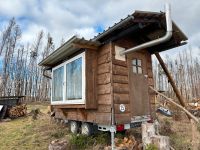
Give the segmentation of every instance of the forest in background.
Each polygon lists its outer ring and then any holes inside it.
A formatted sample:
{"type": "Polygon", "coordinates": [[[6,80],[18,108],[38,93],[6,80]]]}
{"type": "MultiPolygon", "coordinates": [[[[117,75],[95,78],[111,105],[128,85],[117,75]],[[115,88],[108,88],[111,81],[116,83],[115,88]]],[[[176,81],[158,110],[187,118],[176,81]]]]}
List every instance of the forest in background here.
{"type": "Polygon", "coordinates": [[[1,62],[0,83],[0,96],[12,96],[25,95],[29,99],[36,101],[40,101],[47,100],[50,95],[50,84],[49,80],[43,76],[43,68],[38,66],[38,63],[44,58],[50,54],[54,49],[53,39],[49,33],[45,35],[43,31],[37,32],[39,33],[35,33],[36,40],[31,43],[23,44],[20,40],[22,33],[20,27],[16,22],[13,17],[9,22],[7,26],[1,31],[0,40],[0,52],[1,62]]]}
{"type": "MultiPolygon", "coordinates": [[[[181,50],[174,58],[168,55],[164,56],[165,63],[171,74],[177,86],[185,100],[190,101],[196,100],[200,98],[200,61],[199,57],[200,54],[196,55],[193,54],[192,49],[193,48],[189,48],[181,50]]],[[[163,92],[169,97],[174,98],[176,98],[176,96],[165,74],[160,65],[157,61],[153,61],[153,67],[154,81],[157,89],[163,92]]]]}
{"type": "MultiPolygon", "coordinates": [[[[23,44],[20,40],[22,34],[20,27],[16,22],[13,17],[9,22],[7,26],[0,32],[0,56],[1,60],[0,67],[1,68],[0,75],[0,96],[11,96],[25,95],[30,100],[37,101],[41,101],[48,100],[50,93],[50,80],[43,76],[43,68],[38,66],[38,63],[47,56],[55,49],[54,46],[53,39],[49,33],[46,34],[42,31],[35,33],[36,40],[31,43],[23,44]]],[[[192,100],[200,97],[200,61],[197,56],[192,55],[192,50],[193,49],[189,48],[178,53],[177,57],[172,58],[166,55],[164,58],[166,64],[172,75],[175,80],[176,84],[180,90],[185,99],[192,100]]],[[[153,61],[154,75],[155,83],[158,90],[164,91],[170,97],[174,98],[175,95],[163,71],[157,61],[153,61]]]]}

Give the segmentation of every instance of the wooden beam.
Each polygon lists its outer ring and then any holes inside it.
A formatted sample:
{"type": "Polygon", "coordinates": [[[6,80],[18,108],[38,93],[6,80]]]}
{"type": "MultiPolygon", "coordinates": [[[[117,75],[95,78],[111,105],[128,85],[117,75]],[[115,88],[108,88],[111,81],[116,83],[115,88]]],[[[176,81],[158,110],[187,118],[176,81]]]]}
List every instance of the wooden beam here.
{"type": "MultiPolygon", "coordinates": [[[[168,80],[170,83],[178,99],[180,103],[183,107],[186,107],[184,100],[179,90],[176,86],[174,81],[171,75],[164,62],[159,53],[157,53],[159,52],[155,53],[155,55],[157,58],[161,66],[165,73],[168,78],[168,80]]],[[[189,119],[191,119],[191,116],[186,113],[189,119]]]]}
{"type": "Polygon", "coordinates": [[[171,75],[164,62],[159,53],[155,53],[155,55],[159,62],[166,75],[167,76],[170,83],[179,101],[182,106],[185,107],[186,106],[184,102],[184,100],[175,84],[175,83],[171,75]]]}
{"type": "Polygon", "coordinates": [[[176,106],[182,110],[192,119],[196,122],[199,123],[199,119],[189,112],[187,109],[180,105],[176,103],[173,99],[169,98],[163,94],[159,92],[152,87],[150,86],[149,88],[158,94],[165,98],[167,101],[176,106]]]}
{"type": "Polygon", "coordinates": [[[77,48],[82,48],[94,50],[97,50],[99,48],[97,46],[87,45],[83,44],[73,43],[73,46],[77,48]]]}
{"type": "Polygon", "coordinates": [[[54,108],[85,108],[85,104],[62,104],[60,105],[50,105],[54,108]]]}

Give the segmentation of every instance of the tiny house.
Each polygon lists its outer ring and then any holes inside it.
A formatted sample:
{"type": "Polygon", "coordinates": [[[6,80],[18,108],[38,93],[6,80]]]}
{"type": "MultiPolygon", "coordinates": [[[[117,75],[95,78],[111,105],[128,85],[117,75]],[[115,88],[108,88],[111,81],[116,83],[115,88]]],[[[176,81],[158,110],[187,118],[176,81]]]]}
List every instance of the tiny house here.
{"type": "Polygon", "coordinates": [[[184,34],[172,20],[171,27],[174,30],[170,32],[170,36],[166,37],[166,29],[168,32],[167,17],[167,13],[159,12],[153,12],[135,11],[133,14],[128,16],[99,34],[91,40],[87,40],[74,36],[65,43],[46,58],[39,63],[40,66],[44,66],[46,70],[52,70],[52,80],[51,103],[52,109],[55,113],[55,118],[70,121],[70,127],[72,132],[77,133],[80,127],[83,134],[92,134],[96,129],[104,131],[109,131],[113,129],[118,131],[138,126],[143,122],[151,120],[153,118],[155,110],[155,104],[154,99],[155,93],[150,90],[148,86],[154,86],[152,67],[152,54],[168,50],[172,48],[184,45],[187,38],[184,34]],[[159,38],[164,41],[155,43],[150,41],[155,41],[159,38]],[[137,49],[132,51],[134,47],[137,49]]]}

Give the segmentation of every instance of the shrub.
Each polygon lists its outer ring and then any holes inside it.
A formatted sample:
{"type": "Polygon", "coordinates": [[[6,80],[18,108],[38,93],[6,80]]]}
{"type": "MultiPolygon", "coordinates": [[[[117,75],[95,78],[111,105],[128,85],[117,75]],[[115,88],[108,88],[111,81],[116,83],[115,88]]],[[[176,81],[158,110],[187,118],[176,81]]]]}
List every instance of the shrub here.
{"type": "Polygon", "coordinates": [[[70,140],[70,144],[77,149],[84,149],[93,143],[94,143],[94,140],[90,137],[83,135],[72,135],[72,136],[70,140]]]}
{"type": "Polygon", "coordinates": [[[77,135],[72,134],[71,138],[70,139],[70,143],[74,150],[75,149],[85,149],[91,146],[94,146],[98,144],[103,145],[111,144],[107,142],[111,142],[110,141],[109,137],[110,139],[109,133],[100,133],[98,134],[93,136],[77,135]]]}
{"type": "Polygon", "coordinates": [[[96,135],[95,140],[96,138],[96,143],[98,144],[105,145],[110,144],[110,134],[106,132],[100,132],[96,135]]]}
{"type": "Polygon", "coordinates": [[[185,150],[188,149],[186,150],[192,149],[191,146],[192,146],[190,142],[188,142],[186,137],[177,135],[176,133],[172,134],[170,136],[170,143],[172,146],[173,147],[177,150],[185,150]]]}
{"type": "Polygon", "coordinates": [[[148,144],[145,149],[146,150],[157,150],[159,149],[155,146],[157,145],[152,144],[148,144]]]}
{"type": "Polygon", "coordinates": [[[172,132],[171,122],[169,120],[165,119],[164,120],[161,126],[161,133],[165,135],[168,135],[174,132],[172,132]]]}
{"type": "Polygon", "coordinates": [[[61,130],[57,130],[59,131],[56,131],[50,135],[53,137],[56,138],[61,138],[66,134],[61,130]]]}

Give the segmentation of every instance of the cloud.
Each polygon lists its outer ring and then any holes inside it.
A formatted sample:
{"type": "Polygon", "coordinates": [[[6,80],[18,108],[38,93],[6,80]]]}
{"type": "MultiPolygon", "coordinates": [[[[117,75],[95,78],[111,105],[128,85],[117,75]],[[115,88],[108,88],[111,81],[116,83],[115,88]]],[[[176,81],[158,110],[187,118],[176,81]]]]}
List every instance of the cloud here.
{"type": "Polygon", "coordinates": [[[75,29],[74,31],[75,35],[78,35],[80,37],[84,37],[85,39],[89,39],[88,40],[96,34],[96,32],[94,28],[82,28],[80,29],[75,29]]]}
{"type": "Polygon", "coordinates": [[[24,14],[25,10],[25,5],[22,5],[20,1],[18,0],[12,0],[14,1],[9,0],[7,1],[1,0],[0,3],[0,14],[6,16],[15,16],[13,17],[19,16],[23,14],[24,14]]]}
{"type": "Polygon", "coordinates": [[[43,30],[44,33],[47,33],[48,31],[48,29],[43,26],[33,23],[30,23],[26,29],[23,33],[21,38],[21,42],[26,45],[26,43],[29,43],[30,44],[37,40],[37,36],[39,32],[43,30]],[[30,34],[31,33],[33,34],[30,34]]]}
{"type": "MultiPolygon", "coordinates": [[[[129,14],[133,14],[134,10],[159,11],[164,11],[164,1],[156,0],[151,1],[149,0],[125,0],[103,0],[99,1],[89,0],[67,0],[69,1],[62,0],[58,1],[54,0],[49,1],[45,0],[0,0],[0,23],[1,29],[4,23],[14,16],[17,20],[22,29],[23,34],[21,41],[25,42],[32,42],[36,36],[38,32],[42,29],[46,32],[50,32],[54,40],[56,47],[60,46],[60,42],[62,38],[66,40],[75,34],[78,34],[87,38],[91,38],[100,31],[104,28],[105,29],[124,18],[129,14]]],[[[172,4],[172,17],[180,28],[184,31],[189,38],[190,45],[194,45],[199,46],[200,34],[199,26],[200,22],[198,18],[200,14],[199,7],[200,9],[200,1],[192,0],[189,2],[186,0],[174,0],[169,2],[172,4]]]]}

